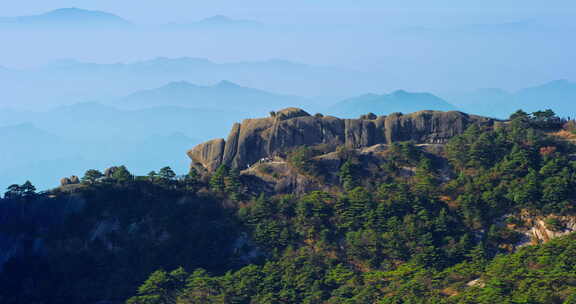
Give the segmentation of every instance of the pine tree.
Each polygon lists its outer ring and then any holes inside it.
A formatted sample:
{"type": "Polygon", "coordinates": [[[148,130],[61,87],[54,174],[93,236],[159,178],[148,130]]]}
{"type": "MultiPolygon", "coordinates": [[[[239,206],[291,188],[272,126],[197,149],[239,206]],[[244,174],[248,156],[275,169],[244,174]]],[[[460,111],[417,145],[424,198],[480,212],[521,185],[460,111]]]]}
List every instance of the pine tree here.
{"type": "Polygon", "coordinates": [[[193,191],[198,188],[200,183],[201,183],[200,178],[200,176],[198,172],[195,168],[191,168],[189,172],[185,177],[184,179],[184,183],[186,190],[191,191],[193,191]]]}
{"type": "Polygon", "coordinates": [[[270,218],[276,213],[276,209],[274,204],[270,200],[266,198],[264,194],[260,194],[256,200],[251,208],[251,216],[255,222],[259,222],[270,218]]]}
{"type": "Polygon", "coordinates": [[[158,173],[157,175],[156,171],[150,171],[147,175],[149,181],[155,182],[158,177],[158,173]]]}
{"type": "Polygon", "coordinates": [[[198,172],[195,168],[190,168],[190,170],[187,176],[186,177],[191,180],[198,181],[200,180],[200,176],[198,172]]]}
{"type": "Polygon", "coordinates": [[[92,184],[96,182],[96,181],[104,176],[100,171],[93,169],[89,169],[91,170],[87,170],[81,180],[82,182],[83,183],[88,184],[92,184]]]}
{"type": "Polygon", "coordinates": [[[212,190],[218,193],[223,193],[225,190],[225,179],[228,173],[228,169],[226,166],[222,165],[213,173],[209,183],[212,190]]]}
{"type": "Polygon", "coordinates": [[[511,195],[514,202],[522,206],[531,207],[535,207],[540,199],[540,187],[539,175],[537,171],[530,169],[529,173],[523,180],[515,189],[511,189],[511,195]]]}
{"type": "Polygon", "coordinates": [[[338,174],[339,175],[341,184],[345,191],[350,191],[356,187],[357,183],[354,177],[353,169],[353,165],[354,166],[350,160],[347,160],[341,167],[338,174]]]}
{"type": "Polygon", "coordinates": [[[22,195],[22,190],[20,185],[16,184],[12,184],[7,188],[7,192],[5,194],[5,198],[8,199],[16,199],[21,197],[22,195]]]}
{"type": "Polygon", "coordinates": [[[224,180],[225,184],[225,192],[229,195],[231,199],[236,200],[236,201],[241,200],[242,196],[241,189],[242,185],[240,181],[240,175],[237,169],[233,169],[229,171],[229,173],[225,176],[224,180]]]}
{"type": "Polygon", "coordinates": [[[21,191],[24,198],[31,198],[35,196],[36,194],[36,188],[30,181],[26,181],[23,185],[20,186],[21,191]]]}
{"type": "Polygon", "coordinates": [[[127,301],[128,304],[137,304],[141,303],[152,304],[171,304],[176,303],[179,290],[185,287],[188,275],[183,268],[179,268],[169,273],[163,270],[159,270],[152,273],[142,286],[138,287],[138,295],[132,298],[127,301]]]}
{"type": "Polygon", "coordinates": [[[427,158],[422,158],[416,170],[414,189],[416,193],[422,196],[430,197],[435,195],[436,190],[437,186],[436,180],[431,172],[431,161],[427,158]]]}
{"type": "Polygon", "coordinates": [[[112,175],[113,179],[120,183],[125,183],[130,182],[134,180],[134,176],[129,172],[125,166],[119,166],[121,167],[117,167],[117,168],[112,175]]]}
{"type": "Polygon", "coordinates": [[[165,181],[173,181],[176,176],[175,172],[169,167],[167,166],[162,168],[161,168],[158,174],[160,178],[164,180],[165,181]]]}
{"type": "Polygon", "coordinates": [[[487,258],[488,258],[484,245],[481,243],[479,243],[468,253],[467,257],[471,259],[474,264],[480,265],[484,264],[487,258]]]}

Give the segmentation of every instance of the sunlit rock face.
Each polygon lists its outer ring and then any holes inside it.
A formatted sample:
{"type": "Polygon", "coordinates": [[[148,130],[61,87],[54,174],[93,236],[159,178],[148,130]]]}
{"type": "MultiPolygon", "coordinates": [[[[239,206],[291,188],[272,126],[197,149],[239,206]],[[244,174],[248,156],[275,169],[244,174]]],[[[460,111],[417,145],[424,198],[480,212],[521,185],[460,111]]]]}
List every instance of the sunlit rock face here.
{"type": "Polygon", "coordinates": [[[288,151],[300,146],[313,146],[323,144],[335,147],[344,146],[351,148],[364,148],[379,144],[387,144],[404,141],[413,141],[420,144],[440,144],[445,143],[451,138],[464,132],[470,125],[493,126],[496,120],[484,117],[471,115],[460,112],[421,111],[409,114],[393,114],[386,116],[364,115],[358,119],[342,119],[331,116],[316,115],[312,116],[299,108],[289,108],[276,112],[271,112],[270,118],[248,119],[234,125],[227,139],[215,139],[199,145],[189,151],[188,155],[192,160],[194,166],[199,166],[211,171],[222,165],[234,168],[244,169],[264,158],[269,158],[288,151]]]}

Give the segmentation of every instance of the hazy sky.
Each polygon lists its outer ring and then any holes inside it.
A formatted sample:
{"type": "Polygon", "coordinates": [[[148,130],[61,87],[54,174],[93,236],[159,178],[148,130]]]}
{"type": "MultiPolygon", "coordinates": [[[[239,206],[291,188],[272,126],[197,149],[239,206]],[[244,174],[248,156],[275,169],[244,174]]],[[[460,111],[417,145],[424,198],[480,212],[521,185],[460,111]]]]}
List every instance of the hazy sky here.
{"type": "MultiPolygon", "coordinates": [[[[186,80],[200,84],[211,84],[221,80],[231,80],[241,85],[275,92],[307,96],[324,96],[324,102],[335,102],[343,98],[368,93],[389,93],[399,89],[430,92],[440,95],[483,88],[500,88],[511,90],[540,85],[558,79],[576,80],[576,17],[576,0],[239,0],[0,0],[0,17],[35,15],[58,9],[72,7],[113,13],[140,26],[119,29],[102,27],[88,30],[81,23],[57,27],[0,27],[0,115],[3,107],[38,110],[81,101],[111,101],[139,90],[163,86],[168,82],[186,80]],[[267,73],[252,76],[226,68],[212,76],[200,69],[186,68],[186,73],[180,73],[181,67],[169,64],[155,68],[148,76],[136,73],[126,73],[123,65],[113,66],[111,74],[101,73],[98,66],[52,64],[58,59],[68,59],[97,63],[110,63],[144,61],[159,57],[188,57],[205,58],[217,63],[281,59],[306,64],[338,67],[319,74],[313,71],[327,71],[321,68],[285,69],[267,64],[240,64],[252,72],[264,67],[267,73]],[[264,26],[255,28],[221,27],[173,27],[160,25],[198,21],[215,15],[260,21],[264,26]]],[[[55,184],[60,176],[81,173],[85,169],[101,166],[94,162],[78,163],[68,160],[55,162],[48,156],[46,164],[60,169],[72,166],[75,171],[42,169],[42,158],[31,157],[29,164],[15,171],[23,173],[23,180],[10,181],[22,183],[27,177],[37,184],[42,175],[48,178],[43,188],[55,184]]],[[[126,149],[126,159],[117,155],[118,144],[89,145],[90,153],[113,146],[111,157],[120,164],[125,161],[158,157],[157,147],[166,145],[162,139],[153,139],[141,150],[126,149]]],[[[179,155],[165,159],[183,161],[179,172],[185,172],[188,161],[183,153],[189,146],[172,151],[179,155]]],[[[88,139],[109,134],[89,125],[82,135],[88,139]]],[[[68,154],[88,159],[79,144],[64,148],[68,154]]],[[[156,168],[147,161],[129,169],[146,172],[156,168]]],[[[71,119],[62,130],[72,130],[76,124],[71,119]]],[[[222,125],[222,137],[228,130],[229,125],[222,125]]],[[[10,162],[0,162],[0,172],[3,165],[12,166],[10,162]]],[[[146,132],[156,132],[156,128],[146,128],[146,132]]],[[[109,114],[100,114],[105,122],[109,114]]],[[[35,140],[21,139],[27,144],[35,140]]],[[[200,138],[191,132],[190,138],[200,138]]],[[[5,117],[12,118],[11,111],[5,117]]],[[[24,150],[36,151],[35,147],[24,150]]]]}
{"type": "Polygon", "coordinates": [[[268,60],[278,58],[311,64],[330,65],[370,71],[378,74],[382,79],[382,90],[401,88],[417,90],[468,89],[482,87],[499,87],[515,89],[563,78],[576,80],[576,69],[573,58],[576,51],[576,41],[572,38],[576,29],[576,1],[572,0],[433,0],[299,0],[281,1],[259,0],[173,0],[153,1],[131,0],[21,0],[3,2],[0,6],[0,16],[37,15],[57,8],[72,7],[110,12],[140,25],[193,21],[216,15],[224,15],[234,18],[253,19],[269,25],[280,25],[281,31],[256,31],[251,33],[154,31],[99,33],[1,33],[0,66],[19,67],[39,65],[59,59],[68,58],[101,63],[126,62],[160,57],[203,57],[219,62],[268,60]]]}
{"type": "Polygon", "coordinates": [[[570,15],[576,8],[576,1],[570,0],[539,1],[533,0],[433,0],[325,0],[299,0],[281,1],[259,0],[202,0],[174,0],[152,1],[130,0],[53,0],[47,1],[27,0],[5,1],[0,6],[2,16],[35,14],[61,7],[76,7],[109,11],[121,15],[130,20],[141,23],[158,23],[181,20],[191,20],[217,14],[221,14],[256,18],[268,21],[289,22],[303,21],[294,17],[304,18],[306,22],[314,21],[319,22],[335,21],[345,22],[369,15],[390,18],[401,22],[404,16],[419,16],[427,21],[446,22],[445,15],[463,21],[470,18],[479,19],[483,18],[492,19],[521,18],[531,18],[554,15],[570,15]],[[316,18],[323,15],[322,19],[316,18]]]}

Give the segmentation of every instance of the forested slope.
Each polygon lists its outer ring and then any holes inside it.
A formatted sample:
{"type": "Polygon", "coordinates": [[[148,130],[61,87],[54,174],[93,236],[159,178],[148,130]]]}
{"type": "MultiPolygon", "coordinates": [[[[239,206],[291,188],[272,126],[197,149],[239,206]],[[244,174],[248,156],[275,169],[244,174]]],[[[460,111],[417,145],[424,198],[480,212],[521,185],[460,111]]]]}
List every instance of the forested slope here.
{"type": "Polygon", "coordinates": [[[575,149],[569,140],[576,124],[543,112],[529,114],[517,112],[505,123],[495,125],[473,124],[445,144],[431,146],[410,142],[394,142],[369,151],[349,147],[303,146],[284,152],[286,157],[258,163],[243,171],[222,166],[213,171],[199,172],[193,168],[187,176],[177,178],[168,167],[143,177],[133,177],[123,166],[104,176],[92,170],[80,183],[38,195],[28,187],[11,188],[0,205],[2,214],[12,214],[0,221],[0,233],[19,248],[4,264],[0,278],[0,303],[97,303],[103,301],[141,303],[575,303],[575,238],[570,234],[575,227],[576,174],[575,149]],[[269,186],[282,177],[307,186],[292,194],[269,186]],[[40,210],[57,210],[47,220],[40,210]],[[536,223],[544,224],[533,234],[536,223]]]}

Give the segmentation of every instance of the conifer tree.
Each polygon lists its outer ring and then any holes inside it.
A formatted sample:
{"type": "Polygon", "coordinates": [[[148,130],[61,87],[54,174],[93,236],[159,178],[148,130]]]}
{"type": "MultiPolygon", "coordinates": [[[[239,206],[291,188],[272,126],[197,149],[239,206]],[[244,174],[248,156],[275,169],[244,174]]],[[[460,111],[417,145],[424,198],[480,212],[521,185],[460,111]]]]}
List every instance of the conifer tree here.
{"type": "Polygon", "coordinates": [[[96,182],[96,181],[104,176],[100,171],[93,169],[89,169],[91,170],[87,170],[81,180],[82,182],[83,183],[88,184],[92,184],[96,182]]]}
{"type": "Polygon", "coordinates": [[[228,169],[226,166],[222,165],[213,173],[209,183],[212,190],[219,193],[223,193],[225,190],[225,179],[228,173],[228,169]]]}
{"type": "Polygon", "coordinates": [[[240,200],[242,195],[241,190],[242,185],[240,181],[240,175],[237,169],[231,169],[225,177],[224,181],[225,183],[225,191],[230,197],[232,199],[237,201],[240,200]]]}
{"type": "Polygon", "coordinates": [[[16,184],[13,184],[7,187],[7,191],[5,194],[5,198],[10,199],[15,199],[21,197],[22,193],[22,190],[20,185],[16,184]]]}
{"type": "Polygon", "coordinates": [[[169,167],[167,166],[162,168],[161,168],[158,174],[160,178],[161,178],[166,181],[173,181],[176,176],[175,172],[169,167]]]}
{"type": "Polygon", "coordinates": [[[134,176],[129,172],[125,166],[120,166],[113,172],[112,176],[113,179],[120,183],[125,183],[130,182],[134,180],[134,176]]]}
{"type": "Polygon", "coordinates": [[[353,172],[353,165],[351,161],[347,160],[341,167],[338,174],[339,175],[341,184],[345,191],[350,191],[356,187],[357,185],[353,172]]]}
{"type": "Polygon", "coordinates": [[[35,196],[36,194],[36,188],[30,181],[26,181],[23,185],[20,186],[21,191],[24,198],[31,198],[35,196]]]}

